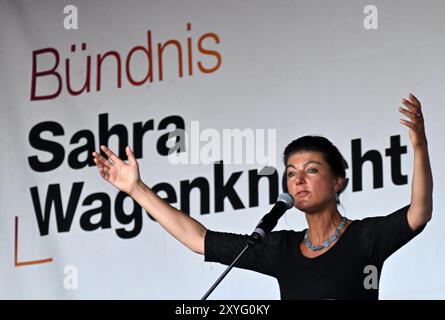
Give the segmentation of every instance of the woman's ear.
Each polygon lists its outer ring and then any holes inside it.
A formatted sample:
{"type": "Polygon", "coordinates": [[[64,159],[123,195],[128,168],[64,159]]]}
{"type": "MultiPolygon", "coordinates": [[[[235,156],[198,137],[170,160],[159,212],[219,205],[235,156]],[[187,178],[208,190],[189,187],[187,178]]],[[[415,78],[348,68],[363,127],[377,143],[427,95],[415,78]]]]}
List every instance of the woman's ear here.
{"type": "Polygon", "coordinates": [[[336,191],[336,193],[338,193],[342,191],[344,187],[345,179],[346,178],[340,177],[336,177],[334,181],[334,187],[336,191]]]}

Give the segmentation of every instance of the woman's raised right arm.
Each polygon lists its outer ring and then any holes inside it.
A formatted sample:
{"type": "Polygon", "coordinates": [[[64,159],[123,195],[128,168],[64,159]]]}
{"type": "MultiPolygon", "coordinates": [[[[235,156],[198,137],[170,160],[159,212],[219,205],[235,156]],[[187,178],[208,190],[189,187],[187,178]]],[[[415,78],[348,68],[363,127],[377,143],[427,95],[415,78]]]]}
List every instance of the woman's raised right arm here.
{"type": "Polygon", "coordinates": [[[173,207],[162,199],[155,193],[140,179],[139,168],[138,164],[131,149],[127,145],[126,152],[129,160],[129,164],[123,161],[109,149],[105,146],[100,146],[108,157],[108,160],[96,152],[93,152],[94,160],[102,177],[107,181],[120,190],[127,193],[143,208],[167,231],[178,240],[191,250],[200,254],[204,254],[204,239],[207,229],[199,222],[183,212],[173,207]]]}

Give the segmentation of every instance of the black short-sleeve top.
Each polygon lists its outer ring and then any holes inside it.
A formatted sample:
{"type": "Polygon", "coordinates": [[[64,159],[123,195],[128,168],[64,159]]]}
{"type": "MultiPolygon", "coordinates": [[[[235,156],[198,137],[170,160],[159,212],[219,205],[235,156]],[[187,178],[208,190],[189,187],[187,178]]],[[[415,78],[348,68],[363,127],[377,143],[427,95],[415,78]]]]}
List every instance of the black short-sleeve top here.
{"type": "MultiPolygon", "coordinates": [[[[334,245],[327,251],[318,257],[312,258],[305,257],[299,249],[299,245],[303,239],[305,230],[299,232],[288,230],[272,232],[260,243],[248,250],[238,262],[236,267],[259,272],[276,278],[279,284],[281,299],[378,299],[378,287],[363,285],[367,274],[365,268],[369,266],[378,272],[378,280],[384,262],[388,257],[412,239],[423,230],[424,226],[415,232],[409,227],[407,216],[408,205],[386,216],[367,218],[353,221],[334,245]]],[[[248,236],[207,230],[205,238],[205,261],[218,262],[227,265],[231,264],[245,246],[248,236]]]]}

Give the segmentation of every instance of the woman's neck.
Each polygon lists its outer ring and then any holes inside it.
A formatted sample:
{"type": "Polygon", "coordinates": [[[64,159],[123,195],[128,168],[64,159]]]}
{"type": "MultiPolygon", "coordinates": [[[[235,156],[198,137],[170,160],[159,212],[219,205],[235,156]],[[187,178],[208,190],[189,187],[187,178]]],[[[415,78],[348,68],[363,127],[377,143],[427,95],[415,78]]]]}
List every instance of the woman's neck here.
{"type": "Polygon", "coordinates": [[[310,240],[313,245],[320,245],[324,241],[334,234],[337,228],[341,222],[342,217],[336,206],[327,209],[323,211],[315,213],[306,213],[306,218],[309,228],[309,236],[310,240]]]}

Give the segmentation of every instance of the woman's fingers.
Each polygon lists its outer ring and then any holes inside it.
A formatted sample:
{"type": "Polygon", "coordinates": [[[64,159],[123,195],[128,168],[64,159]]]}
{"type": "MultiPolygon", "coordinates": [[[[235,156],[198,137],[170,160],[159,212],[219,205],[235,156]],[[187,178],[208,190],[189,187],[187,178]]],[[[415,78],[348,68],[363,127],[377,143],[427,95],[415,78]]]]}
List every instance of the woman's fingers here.
{"type": "Polygon", "coordinates": [[[106,165],[105,164],[100,162],[95,157],[94,161],[96,165],[100,171],[108,172],[111,168],[111,165],[110,167],[106,165]]]}
{"type": "Polygon", "coordinates": [[[99,171],[101,176],[105,179],[108,180],[109,175],[107,175],[109,174],[104,171],[102,167],[99,167],[99,171]]]}
{"type": "Polygon", "coordinates": [[[421,109],[421,104],[419,100],[411,93],[409,94],[409,98],[408,98],[414,105],[420,109],[421,109]]]}
{"type": "Polygon", "coordinates": [[[106,159],[101,155],[96,152],[93,152],[94,160],[97,165],[98,163],[104,165],[108,167],[111,167],[113,165],[110,161],[106,159]]]}
{"type": "Polygon", "coordinates": [[[94,159],[97,167],[99,170],[100,174],[104,179],[108,180],[109,178],[109,174],[110,168],[106,166],[101,163],[98,162],[97,159],[94,159]]]}
{"type": "Polygon", "coordinates": [[[102,156],[96,152],[94,152],[93,151],[94,161],[98,169],[100,174],[105,180],[110,181],[110,173],[109,173],[113,165],[110,161],[106,159],[102,156]]]}
{"type": "Polygon", "coordinates": [[[120,158],[109,149],[106,146],[102,145],[101,148],[105,153],[115,164],[120,165],[124,163],[120,158]]]}
{"type": "Polygon", "coordinates": [[[104,172],[106,173],[110,173],[109,172],[111,168],[109,168],[105,166],[101,165],[98,165],[99,169],[104,172]]]}
{"type": "Polygon", "coordinates": [[[137,162],[133,152],[132,151],[128,145],[125,150],[126,150],[126,154],[127,154],[130,165],[134,166],[137,165],[137,162]]]}
{"type": "Polygon", "coordinates": [[[413,130],[416,130],[417,128],[416,124],[412,122],[406,120],[400,119],[400,122],[404,125],[413,130]]]}
{"type": "Polygon", "coordinates": [[[409,109],[399,108],[399,112],[400,112],[409,118],[409,121],[404,119],[400,119],[400,123],[409,128],[409,132],[410,138],[412,144],[414,148],[425,146],[427,144],[424,127],[424,120],[421,108],[421,104],[417,98],[413,94],[409,94],[408,100],[406,99],[402,99],[403,105],[409,109]]]}
{"type": "Polygon", "coordinates": [[[408,97],[408,99],[402,99],[402,102],[409,110],[410,111],[417,115],[421,115],[421,104],[419,100],[412,94],[410,93],[408,97]]]}
{"type": "Polygon", "coordinates": [[[417,117],[417,113],[410,111],[407,110],[400,107],[399,106],[399,111],[403,114],[409,118],[411,119],[409,120],[415,121],[415,120],[417,117]]]}
{"type": "MultiPolygon", "coordinates": [[[[414,124],[414,127],[409,127],[413,130],[416,125],[416,124],[420,124],[422,119],[422,115],[420,102],[418,100],[414,95],[410,93],[408,99],[402,99],[401,101],[403,105],[407,107],[407,109],[400,107],[399,108],[399,112],[400,112],[409,118],[411,121],[410,123],[414,124]]],[[[401,123],[406,124],[406,120],[401,121],[401,123]]]]}
{"type": "Polygon", "coordinates": [[[402,99],[402,102],[409,110],[410,111],[416,114],[420,112],[420,108],[414,104],[410,101],[409,101],[406,99],[402,99]]]}

